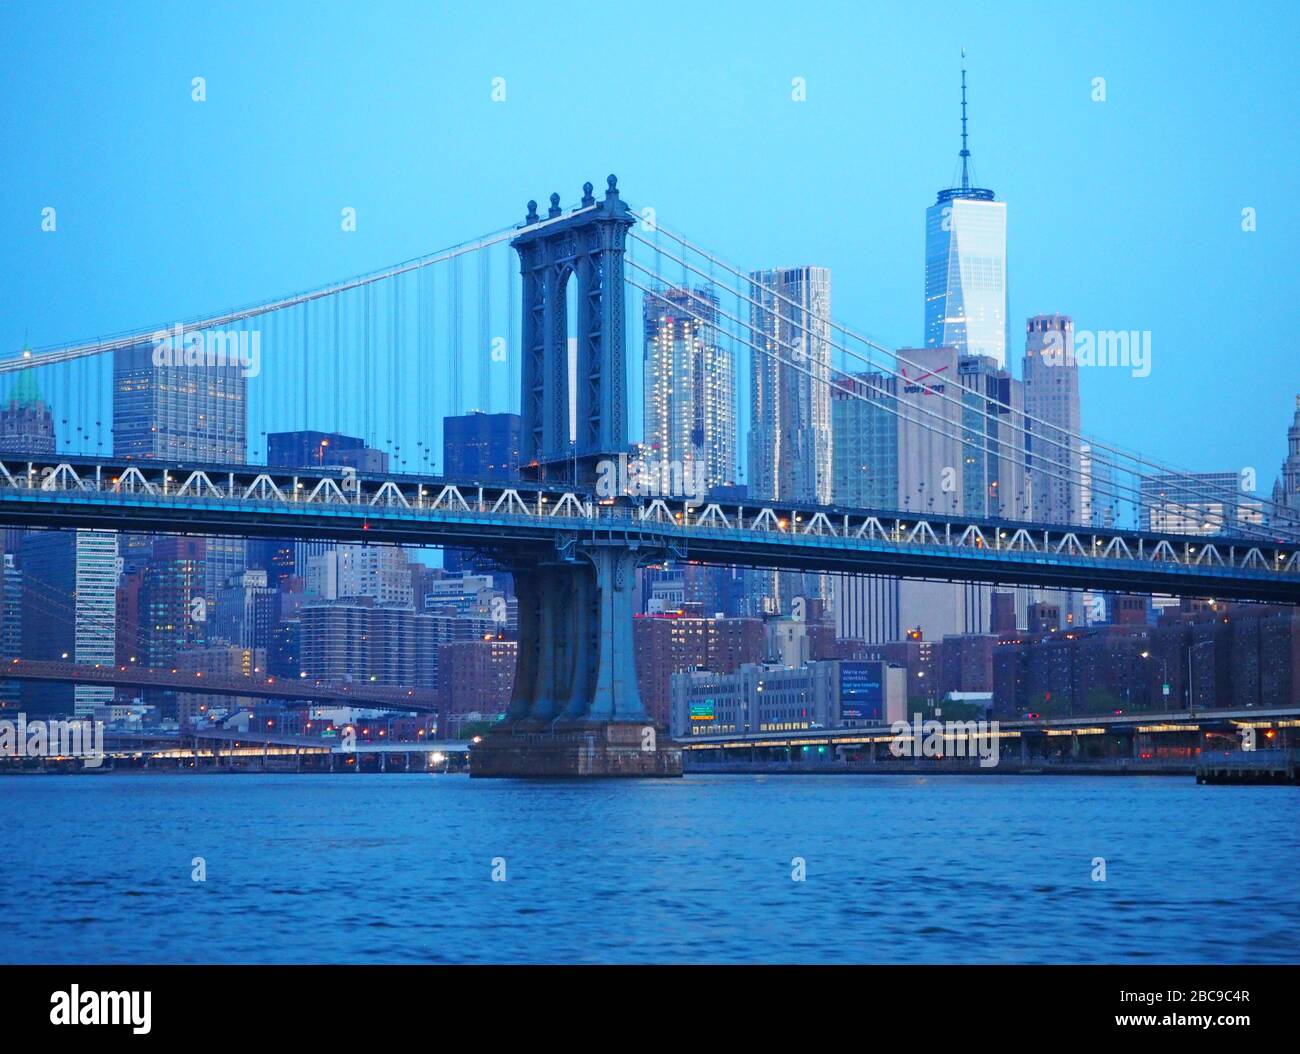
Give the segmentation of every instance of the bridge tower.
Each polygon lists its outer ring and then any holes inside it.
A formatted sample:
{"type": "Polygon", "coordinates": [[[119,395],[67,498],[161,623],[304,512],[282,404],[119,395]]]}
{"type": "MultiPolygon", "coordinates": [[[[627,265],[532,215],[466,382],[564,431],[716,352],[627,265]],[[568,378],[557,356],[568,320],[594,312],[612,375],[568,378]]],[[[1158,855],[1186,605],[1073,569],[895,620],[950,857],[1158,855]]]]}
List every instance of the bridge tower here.
{"type": "Polygon", "coordinates": [[[615,459],[627,449],[624,271],[626,232],[637,220],[618,195],[616,176],[610,175],[604,199],[597,204],[591,183],[584,184],[580,207],[564,217],[557,194],[552,194],[546,222],[538,215],[536,201],[529,201],[524,229],[511,243],[519,256],[522,279],[522,388],[521,465],[531,478],[590,486],[602,459],[615,459]],[[576,435],[571,438],[569,375],[569,337],[576,343],[576,435]],[[576,333],[568,334],[568,296],[575,297],[576,333]]]}
{"type": "MultiPolygon", "coordinates": [[[[580,536],[574,533],[548,551],[514,552],[504,558],[514,573],[518,597],[519,655],[512,698],[506,720],[471,751],[472,776],[680,776],[682,752],[667,742],[667,730],[654,725],[642,704],[637,684],[633,634],[635,572],[639,564],[663,553],[616,537],[580,536]]],[[[512,240],[521,266],[523,315],[521,462],[526,477],[568,485],[593,496],[601,461],[616,461],[627,449],[624,263],[626,232],[637,220],[619,196],[616,177],[611,174],[603,200],[597,203],[590,182],[584,185],[581,205],[565,216],[554,193],[544,221],[531,200],[522,232],[512,240]],[[570,435],[568,297],[576,297],[576,434],[570,435]]]]}

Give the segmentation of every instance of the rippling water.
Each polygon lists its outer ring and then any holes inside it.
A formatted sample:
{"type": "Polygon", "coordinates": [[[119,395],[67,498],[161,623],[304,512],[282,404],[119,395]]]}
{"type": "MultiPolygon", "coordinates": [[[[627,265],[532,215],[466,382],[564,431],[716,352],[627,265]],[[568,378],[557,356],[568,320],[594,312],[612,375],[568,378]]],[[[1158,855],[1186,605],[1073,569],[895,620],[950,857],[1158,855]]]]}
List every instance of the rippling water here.
{"type": "Polygon", "coordinates": [[[579,783],[475,781],[456,775],[16,776],[0,780],[8,838],[0,856],[0,884],[8,903],[0,951],[5,962],[1300,962],[1300,910],[1294,887],[1300,860],[1300,790],[1284,787],[1199,787],[1189,778],[805,776],[690,776],[682,780],[579,783]],[[1106,858],[1106,882],[1092,882],[1093,857],[1106,858]],[[207,881],[191,881],[193,857],[205,858],[207,881]],[[806,882],[791,881],[794,857],[806,860],[806,882]],[[493,858],[504,858],[506,881],[492,881],[493,858]]]}

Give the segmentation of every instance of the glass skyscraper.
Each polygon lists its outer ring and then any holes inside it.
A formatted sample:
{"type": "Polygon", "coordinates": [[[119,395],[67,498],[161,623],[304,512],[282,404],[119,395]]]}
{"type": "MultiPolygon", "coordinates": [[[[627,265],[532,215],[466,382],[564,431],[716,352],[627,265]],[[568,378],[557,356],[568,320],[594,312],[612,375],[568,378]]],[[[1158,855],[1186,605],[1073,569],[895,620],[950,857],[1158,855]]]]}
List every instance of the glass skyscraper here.
{"type": "Polygon", "coordinates": [[[971,186],[967,140],[965,69],[962,73],[962,141],[960,186],[942,189],[926,214],[925,277],[925,344],[929,347],[955,347],[960,353],[992,357],[1000,368],[1005,366],[1008,335],[1006,264],[1006,203],[995,201],[993,190],[971,186]]]}

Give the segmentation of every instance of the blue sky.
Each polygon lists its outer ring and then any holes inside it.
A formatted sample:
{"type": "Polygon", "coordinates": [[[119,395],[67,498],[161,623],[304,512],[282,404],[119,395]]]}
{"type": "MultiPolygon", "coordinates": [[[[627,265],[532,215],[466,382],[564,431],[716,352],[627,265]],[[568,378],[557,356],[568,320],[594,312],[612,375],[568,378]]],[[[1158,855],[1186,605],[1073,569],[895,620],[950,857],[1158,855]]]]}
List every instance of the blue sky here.
{"type": "Polygon", "coordinates": [[[811,262],[832,268],[835,317],[895,346],[921,342],[923,212],[957,168],[959,49],[968,48],[974,172],[1008,204],[1012,360],[1017,369],[1025,315],[1061,310],[1081,328],[1151,330],[1154,368],[1146,379],[1118,370],[1084,371],[1084,430],[1189,469],[1257,468],[1264,488],[1275,477],[1300,380],[1295,333],[1298,141],[1295,4],[1145,4],[675,4],[269,4],[194,5],[3,5],[0,117],[6,153],[0,223],[0,340],[11,355],[29,330],[33,346],[49,345],[262,299],[410,257],[522,219],[524,201],[558,190],[566,202],[613,170],[629,200],[747,268],[811,262]],[[358,209],[357,234],[339,234],[340,206],[358,209]],[[40,232],[40,210],[58,207],[58,233],[40,232]],[[206,77],[208,102],[191,102],[191,77],[206,77]],[[791,78],[806,78],[807,102],[791,102],[791,78]],[[491,102],[492,78],[506,78],[507,102],[491,102]],[[1241,231],[1241,209],[1257,209],[1258,230],[1241,231]],[[1092,78],[1106,78],[1106,102],[1091,101],[1092,78]]]}

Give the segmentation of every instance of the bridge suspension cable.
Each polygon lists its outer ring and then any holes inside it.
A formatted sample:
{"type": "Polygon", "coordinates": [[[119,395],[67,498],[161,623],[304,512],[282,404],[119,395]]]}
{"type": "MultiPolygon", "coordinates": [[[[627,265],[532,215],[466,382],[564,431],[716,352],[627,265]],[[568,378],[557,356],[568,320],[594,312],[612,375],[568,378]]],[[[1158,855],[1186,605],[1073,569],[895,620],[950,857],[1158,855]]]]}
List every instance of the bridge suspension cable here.
{"type": "MultiPolygon", "coordinates": [[[[661,232],[689,252],[696,254],[709,263],[709,272],[631,230],[629,236],[655,253],[681,265],[684,272],[693,274],[767,314],[773,314],[793,328],[802,330],[809,338],[824,341],[832,348],[867,365],[872,369],[906,383],[917,383],[913,378],[841,343],[817,333],[799,318],[806,316],[832,331],[839,330],[846,337],[891,357],[905,366],[913,366],[921,375],[926,372],[923,366],[827,317],[818,315],[776,289],[763,287],[764,293],[794,309],[793,317],[783,315],[755,300],[734,286],[716,279],[716,269],[720,268],[752,289],[756,288],[753,278],[708,251],[656,224],[656,235],[661,232]]],[[[1158,470],[1161,474],[1185,481],[1198,492],[1181,500],[1190,501],[1197,497],[1217,500],[1219,495],[1210,490],[1206,482],[1177,469],[1073,430],[1067,429],[1010,406],[982,393],[976,393],[982,401],[1003,408],[1006,416],[968,405],[957,397],[930,388],[940,399],[958,405],[963,413],[975,412],[988,421],[992,421],[1073,455],[1064,463],[1067,467],[1078,452],[1076,447],[1061,442],[1054,437],[1061,436],[1089,445],[1095,459],[1098,451],[1108,451],[1123,459],[1158,470]],[[1041,426],[1044,431],[1035,431],[1016,422],[1016,417],[1041,426]]],[[[1218,522],[1213,514],[1190,507],[1180,507],[1179,511],[1188,518],[1200,515],[1208,525],[1218,522]]],[[[1031,466],[1026,462],[1026,470],[1041,474],[1044,470],[1037,464],[1031,466]]],[[[1255,498],[1261,504],[1276,508],[1271,499],[1255,498]]],[[[655,272],[656,279],[672,286],[673,281],[655,272]]],[[[1131,471],[1113,460],[1109,465],[1121,471],[1131,471]]],[[[1134,470],[1133,475],[1150,479],[1150,475],[1134,470]]],[[[1096,490],[1101,488],[1093,478],[1090,482],[1096,490]]],[[[747,325],[743,320],[733,319],[740,325],[747,325]]],[[[629,258],[640,270],[645,268],[629,258]]],[[[1081,477],[1068,483],[1082,482],[1081,477]]],[[[852,377],[847,371],[837,371],[852,377]]]]}
{"type": "MultiPolygon", "coordinates": [[[[514,224],[475,239],[461,243],[378,270],[310,290],[292,294],[212,315],[183,320],[179,324],[188,330],[202,330],[231,325],[262,315],[302,305],[364,287],[467,255],[510,240],[519,233],[520,227],[514,224]]],[[[178,324],[173,320],[142,330],[134,330],[70,345],[54,346],[30,352],[26,349],[0,361],[0,375],[25,368],[71,361],[138,345],[178,324]]],[[[575,209],[558,217],[540,220],[531,227],[538,229],[560,222],[585,209],[575,209]]]]}

